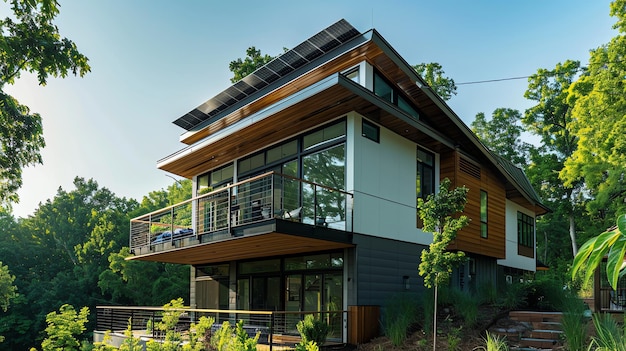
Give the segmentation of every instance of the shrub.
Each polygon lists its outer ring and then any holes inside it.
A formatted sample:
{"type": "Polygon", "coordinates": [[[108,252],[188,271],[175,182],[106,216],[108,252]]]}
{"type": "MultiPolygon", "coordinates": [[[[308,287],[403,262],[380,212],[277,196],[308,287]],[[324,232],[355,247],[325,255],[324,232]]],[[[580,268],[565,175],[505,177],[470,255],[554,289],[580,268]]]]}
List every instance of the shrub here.
{"type": "Polygon", "coordinates": [[[524,283],[524,287],[526,292],[526,299],[529,308],[544,311],[558,311],[562,310],[562,302],[568,293],[564,288],[562,283],[560,281],[548,279],[539,279],[524,283]]]}
{"type": "Polygon", "coordinates": [[[585,349],[586,336],[585,325],[586,325],[584,313],[586,308],[583,302],[577,297],[573,295],[568,296],[559,304],[563,313],[562,320],[561,322],[568,350],[573,351],[581,351],[585,349]]]}
{"type": "Polygon", "coordinates": [[[517,283],[507,284],[502,293],[501,292],[502,297],[498,302],[499,305],[506,309],[510,310],[518,308],[526,305],[526,292],[524,288],[523,284],[517,283]]]}
{"type": "Polygon", "coordinates": [[[211,345],[215,351],[256,351],[256,345],[261,332],[257,333],[254,338],[250,338],[246,331],[243,328],[243,320],[240,320],[233,329],[228,321],[224,321],[220,329],[214,333],[211,339],[211,345]]]}
{"type": "Polygon", "coordinates": [[[477,296],[479,299],[479,304],[496,304],[499,296],[498,291],[496,287],[492,282],[488,281],[484,281],[478,285],[477,290],[477,296]]]}
{"type": "Polygon", "coordinates": [[[457,327],[459,328],[452,328],[450,332],[449,332],[447,336],[448,350],[451,351],[458,351],[459,349],[460,344],[461,340],[461,327],[457,327]]]}
{"type": "Polygon", "coordinates": [[[325,321],[320,318],[316,318],[310,314],[305,316],[303,320],[299,321],[296,326],[298,331],[301,336],[302,342],[307,343],[311,341],[315,342],[317,345],[321,345],[325,342],[330,329],[328,325],[325,321]]]}
{"type": "Polygon", "coordinates": [[[319,349],[318,344],[313,341],[309,341],[307,342],[301,341],[300,343],[295,346],[295,351],[319,351],[319,349]]]}
{"type": "Polygon", "coordinates": [[[479,299],[475,296],[469,293],[464,292],[454,288],[451,292],[451,304],[453,308],[457,313],[463,320],[465,327],[470,328],[476,324],[478,316],[479,299]]]}
{"type": "Polygon", "coordinates": [[[589,350],[604,351],[626,351],[626,337],[624,329],[620,327],[610,314],[596,314],[593,315],[593,321],[596,331],[596,336],[592,338],[591,344],[589,346],[589,350]]]}
{"type": "Polygon", "coordinates": [[[385,307],[385,311],[383,321],[383,329],[385,334],[392,342],[396,347],[403,343],[405,339],[410,326],[417,320],[419,305],[417,296],[410,294],[397,294],[390,300],[385,307]]]}
{"type": "Polygon", "coordinates": [[[496,335],[490,334],[488,331],[484,340],[485,345],[477,348],[476,350],[489,351],[505,351],[509,350],[508,345],[504,337],[500,337],[496,335]]]}

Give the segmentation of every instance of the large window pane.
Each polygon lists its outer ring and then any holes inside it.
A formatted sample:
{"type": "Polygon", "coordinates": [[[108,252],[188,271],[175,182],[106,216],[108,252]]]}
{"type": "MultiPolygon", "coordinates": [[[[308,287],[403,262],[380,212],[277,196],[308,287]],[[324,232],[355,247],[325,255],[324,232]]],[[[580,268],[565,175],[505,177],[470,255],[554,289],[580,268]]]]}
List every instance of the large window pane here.
{"type": "Polygon", "coordinates": [[[267,163],[269,164],[275,162],[284,158],[292,156],[297,154],[297,140],[292,141],[272,148],[267,151],[267,163]]]}
{"type": "Polygon", "coordinates": [[[374,73],[374,93],[378,96],[392,103],[394,102],[393,97],[393,89],[378,73],[374,73]]]}
{"type": "MultiPolygon", "coordinates": [[[[337,146],[303,157],[303,178],[308,181],[335,189],[345,190],[345,143],[337,146]]],[[[316,221],[324,221],[324,223],[345,221],[346,200],[342,193],[335,191],[329,191],[328,189],[307,184],[304,184],[302,189],[303,205],[303,218],[305,223],[312,224],[316,221]]]]}
{"type": "Polygon", "coordinates": [[[341,137],[345,136],[346,130],[346,125],[345,121],[329,126],[306,135],[303,138],[303,149],[308,150],[312,148],[320,145],[326,142],[337,139],[341,137]]]}

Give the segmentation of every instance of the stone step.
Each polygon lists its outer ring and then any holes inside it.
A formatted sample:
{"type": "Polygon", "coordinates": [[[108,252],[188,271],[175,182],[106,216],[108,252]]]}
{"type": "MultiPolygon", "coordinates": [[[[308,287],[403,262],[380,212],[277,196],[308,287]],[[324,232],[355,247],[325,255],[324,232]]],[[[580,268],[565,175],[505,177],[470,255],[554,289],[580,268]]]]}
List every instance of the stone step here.
{"type": "Polygon", "coordinates": [[[530,347],[546,349],[551,349],[559,345],[559,340],[548,339],[534,338],[529,338],[525,337],[520,339],[519,343],[519,347],[530,347]]]}
{"type": "Polygon", "coordinates": [[[528,337],[533,338],[539,339],[560,340],[563,333],[564,332],[560,330],[544,329],[534,329],[527,333],[528,337]]]}
{"type": "Polygon", "coordinates": [[[546,330],[554,330],[561,331],[562,329],[562,324],[559,322],[532,322],[531,324],[531,328],[533,329],[546,330]]]}
{"type": "Polygon", "coordinates": [[[549,312],[527,311],[510,311],[509,314],[509,318],[513,320],[521,321],[534,322],[561,322],[562,316],[562,312],[549,312]]]}

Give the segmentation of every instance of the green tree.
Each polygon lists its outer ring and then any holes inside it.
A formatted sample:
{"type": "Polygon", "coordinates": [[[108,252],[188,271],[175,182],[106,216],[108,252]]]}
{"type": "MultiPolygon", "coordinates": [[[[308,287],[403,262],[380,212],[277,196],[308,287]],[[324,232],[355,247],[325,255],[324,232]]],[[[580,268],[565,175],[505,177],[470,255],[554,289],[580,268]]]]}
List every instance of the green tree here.
{"type": "Polygon", "coordinates": [[[611,15],[618,19],[614,27],[620,33],[607,44],[591,51],[588,72],[584,75],[571,87],[569,99],[573,104],[572,134],[577,138],[577,148],[565,162],[564,167],[560,174],[566,185],[572,186],[584,181],[590,198],[586,208],[589,212],[602,218],[614,218],[619,214],[626,212],[626,185],[624,181],[624,166],[626,162],[626,140],[623,135],[626,128],[626,98],[624,94],[624,77],[626,73],[626,62],[623,58],[626,53],[626,15],[625,2],[621,0],[611,3],[611,15]]]}
{"type": "Polygon", "coordinates": [[[433,233],[433,241],[429,246],[429,250],[423,250],[421,254],[421,261],[419,265],[419,274],[424,277],[424,285],[429,288],[434,288],[433,339],[433,349],[435,349],[437,328],[436,324],[437,314],[437,287],[448,282],[453,268],[465,260],[465,254],[461,251],[456,252],[448,251],[449,244],[456,238],[457,232],[469,223],[469,218],[463,215],[457,217],[453,217],[458,213],[462,212],[467,201],[467,193],[469,189],[461,186],[450,190],[451,182],[446,178],[441,181],[438,193],[429,195],[426,200],[418,199],[419,214],[423,222],[423,231],[433,233]]]}
{"type": "Polygon", "coordinates": [[[74,350],[79,350],[81,345],[79,340],[85,331],[89,313],[89,309],[85,306],[77,313],[73,306],[65,304],[61,306],[58,313],[55,311],[49,313],[46,318],[48,325],[45,331],[47,336],[43,341],[41,345],[43,351],[74,350]]]}
{"type": "Polygon", "coordinates": [[[5,313],[9,306],[10,301],[17,296],[17,288],[13,284],[15,276],[11,275],[8,267],[0,262],[0,307],[5,313]]]}
{"type": "MultiPolygon", "coordinates": [[[[105,269],[100,273],[97,284],[103,293],[110,297],[112,302],[119,304],[152,305],[162,305],[170,301],[173,296],[188,296],[189,292],[190,267],[185,265],[126,260],[131,255],[128,245],[128,230],[126,230],[123,245],[117,247],[117,251],[113,252],[106,256],[108,262],[105,269]]],[[[192,183],[189,179],[179,182],[175,182],[165,190],[153,191],[143,198],[141,205],[129,214],[132,218],[190,199],[192,192],[192,183]]],[[[127,226],[130,219],[126,219],[127,226]]]]}
{"type": "Polygon", "coordinates": [[[262,55],[260,50],[257,50],[253,45],[246,50],[246,56],[243,60],[239,58],[230,62],[229,69],[234,75],[230,82],[235,83],[239,81],[262,66],[271,61],[274,57],[266,54],[262,55]]]}
{"type": "Polygon", "coordinates": [[[452,96],[457,94],[457,88],[453,79],[444,76],[445,73],[442,67],[439,63],[421,63],[413,66],[417,73],[427,82],[431,89],[441,97],[444,101],[448,101],[452,96]]]}
{"type": "Polygon", "coordinates": [[[574,101],[570,95],[569,90],[573,83],[584,70],[578,61],[567,60],[563,63],[557,64],[553,70],[541,69],[529,78],[529,86],[524,96],[528,99],[535,101],[536,105],[527,110],[522,121],[528,131],[540,137],[541,141],[540,154],[534,154],[532,165],[527,168],[527,172],[542,171],[537,178],[544,178],[541,184],[533,184],[537,187],[548,190],[552,198],[561,210],[557,213],[563,215],[568,224],[571,247],[573,256],[577,254],[576,225],[576,219],[582,199],[583,187],[583,182],[572,182],[565,184],[559,179],[552,177],[550,173],[557,173],[562,170],[565,160],[571,157],[577,147],[577,138],[572,132],[573,119],[572,108],[574,101]],[[554,167],[550,170],[539,165],[548,160],[554,167]]]}
{"type": "Polygon", "coordinates": [[[518,110],[506,108],[499,108],[494,111],[490,120],[487,120],[482,112],[477,114],[475,119],[471,124],[472,131],[478,136],[482,143],[495,153],[518,166],[523,166],[528,159],[529,151],[532,146],[522,140],[523,127],[520,125],[521,115],[518,110]]]}
{"type": "MultiPolygon", "coordinates": [[[[5,313],[9,306],[10,301],[17,296],[17,288],[13,284],[15,276],[11,275],[7,266],[2,264],[0,260],[0,307],[5,313]]],[[[0,335],[0,343],[4,341],[4,336],[0,335]]]]}
{"type": "Polygon", "coordinates": [[[42,162],[40,151],[44,146],[41,116],[35,113],[31,114],[27,106],[22,105],[14,98],[4,92],[5,85],[14,83],[23,71],[36,74],[40,85],[45,85],[49,76],[64,77],[70,72],[82,76],[90,70],[87,58],[78,51],[76,46],[71,40],[62,37],[53,21],[60,9],[57,0],[4,0],[10,2],[13,15],[0,20],[0,143],[3,151],[0,155],[0,202],[18,202],[17,190],[22,186],[22,168],[42,162]]]}

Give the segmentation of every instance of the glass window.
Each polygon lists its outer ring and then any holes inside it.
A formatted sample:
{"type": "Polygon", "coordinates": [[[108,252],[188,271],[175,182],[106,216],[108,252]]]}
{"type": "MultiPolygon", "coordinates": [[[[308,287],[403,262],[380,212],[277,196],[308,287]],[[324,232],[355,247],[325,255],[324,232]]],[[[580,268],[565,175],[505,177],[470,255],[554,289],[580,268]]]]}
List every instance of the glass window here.
{"type": "Polygon", "coordinates": [[[403,111],[416,118],[417,119],[419,118],[419,114],[405,98],[401,96],[398,96],[398,107],[403,110],[403,111]]]}
{"type": "Polygon", "coordinates": [[[303,149],[308,150],[321,144],[325,142],[331,141],[339,138],[345,136],[346,132],[346,122],[342,121],[311,133],[304,136],[303,141],[303,149]]]}
{"type": "Polygon", "coordinates": [[[210,265],[200,266],[196,267],[196,277],[213,276],[229,276],[229,264],[220,264],[218,265],[210,265]]]}
{"type": "Polygon", "coordinates": [[[364,119],[362,121],[362,136],[363,136],[369,139],[378,143],[380,142],[380,127],[364,119]]]}
{"type": "Polygon", "coordinates": [[[421,198],[425,199],[429,195],[434,193],[435,185],[435,155],[423,149],[419,148],[417,150],[417,167],[416,188],[417,198],[421,198]]]}
{"type": "Polygon", "coordinates": [[[349,79],[357,83],[359,83],[359,68],[357,67],[353,69],[344,74],[349,79]]]}
{"type": "Polygon", "coordinates": [[[534,247],[534,218],[525,214],[521,212],[517,212],[518,226],[518,244],[522,246],[529,247],[534,247]]]}
{"type": "Polygon", "coordinates": [[[197,188],[198,190],[207,189],[209,186],[209,174],[205,174],[197,177],[197,188]]]}
{"type": "Polygon", "coordinates": [[[264,152],[259,154],[247,157],[238,161],[238,174],[244,174],[250,171],[261,167],[265,165],[264,156],[264,152]]]}
{"type": "Polygon", "coordinates": [[[218,187],[222,185],[226,185],[228,183],[232,183],[233,175],[233,166],[232,164],[210,172],[210,185],[214,188],[218,187]]]}
{"type": "Polygon", "coordinates": [[[197,177],[197,187],[199,191],[211,187],[215,189],[219,188],[229,183],[233,183],[233,176],[234,168],[233,164],[228,165],[206,173],[197,177]]]}
{"type": "Polygon", "coordinates": [[[487,192],[481,190],[480,197],[480,210],[481,232],[481,237],[483,238],[487,238],[488,234],[487,218],[488,218],[487,210],[488,202],[487,192]]]}
{"type": "Polygon", "coordinates": [[[376,72],[374,75],[374,93],[378,96],[387,101],[394,104],[394,96],[392,87],[376,72]]]}
{"type": "Polygon", "coordinates": [[[270,272],[280,272],[280,259],[271,259],[269,260],[258,261],[248,262],[243,262],[239,263],[238,272],[240,274],[248,274],[270,272]]]}
{"type": "Polygon", "coordinates": [[[267,152],[267,163],[270,164],[277,161],[297,154],[297,141],[293,139],[293,141],[286,143],[270,149],[267,152]]]}
{"type": "Polygon", "coordinates": [[[334,253],[330,254],[325,254],[309,255],[286,258],[285,261],[285,270],[291,271],[296,270],[324,269],[327,268],[341,268],[343,265],[343,257],[341,253],[334,253]]]}
{"type": "MultiPolygon", "coordinates": [[[[314,183],[332,188],[341,190],[345,189],[345,144],[341,144],[331,148],[305,156],[303,158],[303,178],[308,181],[314,183]]],[[[315,187],[310,184],[303,184],[302,189],[302,201],[303,219],[305,223],[310,224],[314,223],[314,219],[324,220],[325,222],[338,223],[345,221],[346,199],[343,193],[334,191],[321,187],[315,187]]]]}

